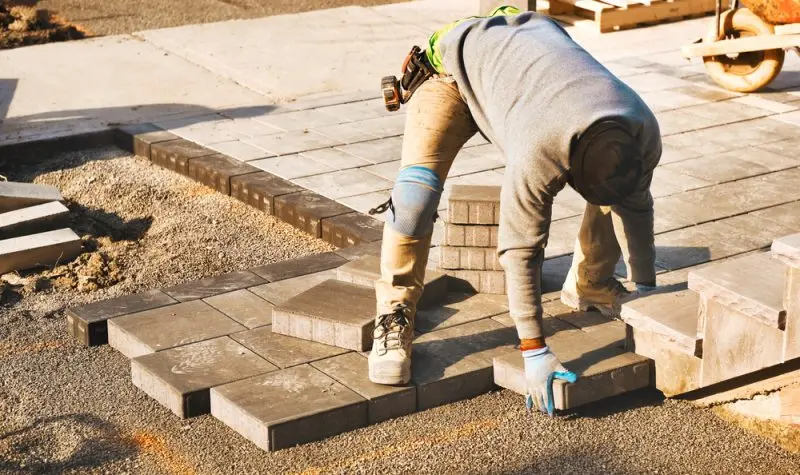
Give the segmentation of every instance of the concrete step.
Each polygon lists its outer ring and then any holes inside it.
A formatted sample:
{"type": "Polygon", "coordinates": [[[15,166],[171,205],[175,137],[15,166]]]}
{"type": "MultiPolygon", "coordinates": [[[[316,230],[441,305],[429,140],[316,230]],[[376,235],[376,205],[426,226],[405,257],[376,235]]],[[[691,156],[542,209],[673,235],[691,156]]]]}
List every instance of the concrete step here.
{"type": "MultiPolygon", "coordinates": [[[[380,277],[380,257],[370,255],[351,261],[337,268],[337,279],[344,282],[348,282],[360,285],[374,288],[376,282],[380,277]]],[[[424,288],[423,293],[418,303],[418,308],[430,308],[442,303],[447,296],[448,286],[447,275],[427,268],[424,283],[424,288]]]]}
{"type": "Polygon", "coordinates": [[[696,292],[689,290],[681,290],[670,292],[659,292],[636,299],[623,305],[620,318],[628,325],[634,328],[661,336],[665,342],[676,351],[692,356],[702,357],[702,339],[697,332],[697,322],[699,314],[700,298],[696,292]]]}
{"type": "Polygon", "coordinates": [[[69,217],[69,209],[60,202],[54,201],[15,210],[4,213],[0,213],[0,239],[7,239],[35,233],[49,231],[65,227],[69,217]]]}
{"type": "Polygon", "coordinates": [[[800,233],[776,239],[773,243],[771,250],[774,257],[788,266],[786,276],[783,297],[783,305],[786,311],[786,319],[784,345],[784,360],[800,358],[800,233]]]}
{"type": "Polygon", "coordinates": [[[2,240],[0,240],[0,275],[15,270],[23,270],[41,266],[51,266],[67,263],[82,252],[82,243],[80,237],[69,228],[61,229],[2,240]]]}
{"type": "MultiPolygon", "coordinates": [[[[786,311],[783,306],[783,295],[785,279],[785,265],[767,253],[757,253],[706,267],[689,273],[688,282],[689,288],[699,293],[704,301],[715,301],[776,329],[784,329],[786,311]]],[[[701,321],[698,330],[704,331],[704,321],[701,321]]]]}

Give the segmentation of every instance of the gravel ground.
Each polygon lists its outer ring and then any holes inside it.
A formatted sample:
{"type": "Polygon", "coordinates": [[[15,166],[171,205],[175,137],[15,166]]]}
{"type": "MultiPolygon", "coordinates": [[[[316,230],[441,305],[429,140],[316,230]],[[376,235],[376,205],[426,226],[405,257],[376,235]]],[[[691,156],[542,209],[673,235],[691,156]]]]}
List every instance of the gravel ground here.
{"type": "Polygon", "coordinates": [[[371,6],[392,3],[398,3],[403,0],[166,0],[139,0],[135,1],[119,0],[39,0],[38,7],[52,10],[65,19],[86,29],[88,33],[95,35],[104,35],[128,33],[141,30],[236,19],[252,18],[282,14],[286,14],[353,5],[371,6]]]}
{"type": "Polygon", "coordinates": [[[80,231],[107,235],[98,239],[96,252],[108,256],[105,268],[116,267],[115,278],[95,281],[100,288],[86,293],[65,283],[37,293],[14,287],[0,312],[0,473],[103,473],[126,474],[315,473],[742,473],[779,474],[800,473],[800,455],[790,455],[773,444],[717,417],[712,411],[662,399],[650,390],[599,403],[570,415],[552,419],[524,412],[521,398],[505,390],[401,418],[322,441],[274,453],[265,453],[210,416],[181,421],[130,384],[129,361],[107,346],[85,349],[68,340],[64,324],[63,308],[91,300],[179,282],[328,249],[327,245],[176,175],[110,149],[91,152],[67,154],[41,166],[35,174],[12,171],[9,178],[59,184],[76,216],[75,227],[80,231]]]}

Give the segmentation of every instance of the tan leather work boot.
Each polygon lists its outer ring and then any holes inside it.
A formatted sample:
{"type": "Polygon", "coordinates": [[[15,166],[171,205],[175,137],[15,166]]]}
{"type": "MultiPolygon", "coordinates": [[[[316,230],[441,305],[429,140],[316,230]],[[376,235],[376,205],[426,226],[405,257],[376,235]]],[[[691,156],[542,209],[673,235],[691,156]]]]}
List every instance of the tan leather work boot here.
{"type": "Polygon", "coordinates": [[[561,303],[580,311],[596,310],[608,318],[618,318],[623,303],[631,298],[633,294],[626,289],[616,278],[610,277],[603,285],[593,284],[583,285],[578,283],[575,273],[571,269],[561,290],[561,303]]]}
{"type": "Polygon", "coordinates": [[[411,350],[413,334],[413,319],[409,317],[410,310],[405,306],[398,306],[392,313],[381,315],[376,318],[376,324],[373,334],[374,342],[368,359],[369,363],[369,378],[373,383],[388,385],[400,385],[407,384],[411,377],[411,350]]]}

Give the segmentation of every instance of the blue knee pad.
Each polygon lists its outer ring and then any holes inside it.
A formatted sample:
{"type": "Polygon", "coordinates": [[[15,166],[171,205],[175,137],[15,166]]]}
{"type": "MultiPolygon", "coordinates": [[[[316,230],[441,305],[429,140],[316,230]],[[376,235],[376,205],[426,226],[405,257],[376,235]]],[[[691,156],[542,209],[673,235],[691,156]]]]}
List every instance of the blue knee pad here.
{"type": "Polygon", "coordinates": [[[391,228],[401,234],[411,237],[426,237],[432,233],[436,213],[442,192],[441,180],[435,172],[427,168],[419,166],[411,166],[401,171],[394,186],[391,197],[392,206],[390,207],[387,222],[391,228]]]}

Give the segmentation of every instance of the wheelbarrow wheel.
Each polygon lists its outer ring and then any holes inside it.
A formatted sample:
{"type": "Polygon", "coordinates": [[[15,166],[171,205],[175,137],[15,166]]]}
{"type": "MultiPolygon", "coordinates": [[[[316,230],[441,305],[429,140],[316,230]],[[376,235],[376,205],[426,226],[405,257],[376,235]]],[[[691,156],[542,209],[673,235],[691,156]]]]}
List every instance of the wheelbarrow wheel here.
{"type": "MultiPolygon", "coordinates": [[[[784,60],[784,49],[772,49],[768,50],[716,56],[708,56],[703,58],[707,74],[719,85],[730,90],[740,92],[755,92],[768,84],[780,73],[784,60]]],[[[718,36],[713,21],[706,41],[712,41],[753,36],[774,34],[773,26],[765,22],[746,8],[725,11],[721,16],[718,36]]]]}

